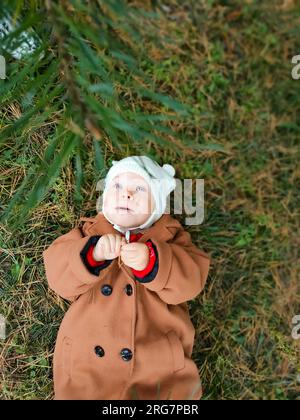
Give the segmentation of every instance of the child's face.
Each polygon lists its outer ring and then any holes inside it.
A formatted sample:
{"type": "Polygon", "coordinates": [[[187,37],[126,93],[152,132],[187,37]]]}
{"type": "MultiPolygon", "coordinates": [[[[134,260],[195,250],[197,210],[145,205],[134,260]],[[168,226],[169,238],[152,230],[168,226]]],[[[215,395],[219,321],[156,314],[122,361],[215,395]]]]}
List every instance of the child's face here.
{"type": "Polygon", "coordinates": [[[111,221],[123,227],[133,227],[141,225],[148,219],[154,210],[154,200],[148,183],[140,176],[132,172],[126,172],[114,177],[108,187],[103,205],[105,212],[111,221]]]}

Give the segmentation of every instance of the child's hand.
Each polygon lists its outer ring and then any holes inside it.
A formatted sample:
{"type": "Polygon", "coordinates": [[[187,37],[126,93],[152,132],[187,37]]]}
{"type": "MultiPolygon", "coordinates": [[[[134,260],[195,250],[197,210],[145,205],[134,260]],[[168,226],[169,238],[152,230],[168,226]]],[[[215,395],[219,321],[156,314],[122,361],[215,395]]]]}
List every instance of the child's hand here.
{"type": "Polygon", "coordinates": [[[141,270],[145,269],[149,262],[149,249],[146,244],[142,243],[138,243],[127,243],[123,244],[120,252],[121,260],[128,266],[136,270],[141,270]]]}
{"type": "Polygon", "coordinates": [[[115,234],[105,234],[99,239],[93,251],[93,258],[97,261],[102,261],[108,259],[113,259],[119,256],[121,247],[123,243],[126,243],[125,239],[121,235],[115,234]]]}

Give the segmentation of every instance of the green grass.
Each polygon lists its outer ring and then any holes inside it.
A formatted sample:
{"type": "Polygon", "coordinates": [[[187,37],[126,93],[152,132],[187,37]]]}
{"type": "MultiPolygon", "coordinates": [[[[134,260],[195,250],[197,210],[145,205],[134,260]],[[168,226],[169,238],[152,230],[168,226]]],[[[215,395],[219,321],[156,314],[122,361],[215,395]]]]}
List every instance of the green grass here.
{"type": "MultiPolygon", "coordinates": [[[[194,107],[189,121],[173,123],[174,129],[191,137],[196,145],[217,144],[219,148],[197,152],[189,150],[178,160],[176,151],[149,143],[140,148],[128,145],[127,154],[157,153],[163,161],[173,163],[178,178],[205,178],[205,219],[202,225],[188,227],[196,244],[212,254],[213,260],[205,291],[189,304],[191,316],[196,329],[196,337],[193,356],[201,374],[205,399],[300,399],[300,386],[296,376],[300,374],[300,342],[291,338],[293,315],[300,314],[299,195],[300,186],[299,105],[300,82],[291,79],[291,57],[300,53],[299,29],[300,9],[296,2],[268,1],[235,1],[179,2],[163,1],[170,9],[159,21],[158,33],[172,40],[162,49],[152,46],[150,33],[145,47],[157,62],[148,70],[163,92],[174,96],[194,107]]],[[[59,235],[71,229],[82,215],[94,215],[98,196],[94,179],[93,158],[92,153],[85,157],[87,173],[81,193],[84,199],[80,208],[73,198],[75,179],[73,161],[66,166],[46,197],[16,235],[6,224],[0,225],[0,284],[1,312],[7,319],[7,339],[0,342],[0,395],[2,399],[52,399],[52,356],[57,330],[69,304],[48,290],[42,260],[42,251],[59,235]]],[[[20,154],[18,146],[7,145],[0,155],[0,206],[4,208],[29,169],[32,155],[38,155],[47,145],[47,124],[38,133],[28,138],[28,146],[24,154],[20,154]]],[[[20,104],[13,102],[8,110],[1,110],[1,120],[20,116],[20,104]]],[[[104,150],[106,159],[123,157],[107,143],[104,150]]],[[[148,110],[148,102],[131,97],[138,109],[148,110]]]]}

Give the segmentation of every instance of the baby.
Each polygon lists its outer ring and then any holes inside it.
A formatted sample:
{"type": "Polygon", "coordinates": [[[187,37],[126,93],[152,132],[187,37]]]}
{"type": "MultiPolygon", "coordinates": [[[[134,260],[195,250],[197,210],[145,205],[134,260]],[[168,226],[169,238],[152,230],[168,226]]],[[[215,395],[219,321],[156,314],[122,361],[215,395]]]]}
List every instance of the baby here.
{"type": "Polygon", "coordinates": [[[114,161],[105,178],[102,209],[95,218],[82,218],[79,226],[56,239],[43,253],[44,264],[49,287],[62,297],[72,302],[59,328],[53,360],[55,399],[128,400],[132,399],[157,400],[201,399],[202,389],[197,366],[191,358],[194,342],[195,329],[190,319],[187,302],[197,296],[203,288],[207,278],[210,264],[210,256],[198,248],[192,243],[190,234],[184,230],[181,223],[165,212],[168,196],[176,187],[174,167],[167,164],[161,165],[146,156],[131,156],[118,161],[114,161]]]}

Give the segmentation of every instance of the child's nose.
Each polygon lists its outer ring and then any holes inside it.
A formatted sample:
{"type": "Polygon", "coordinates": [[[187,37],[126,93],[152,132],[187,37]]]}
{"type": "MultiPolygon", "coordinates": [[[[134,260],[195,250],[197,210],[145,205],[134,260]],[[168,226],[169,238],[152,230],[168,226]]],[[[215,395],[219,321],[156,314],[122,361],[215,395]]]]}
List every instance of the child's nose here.
{"type": "Polygon", "coordinates": [[[132,198],[134,193],[132,193],[134,192],[130,190],[126,190],[125,188],[124,195],[127,199],[131,199],[132,198]]]}

